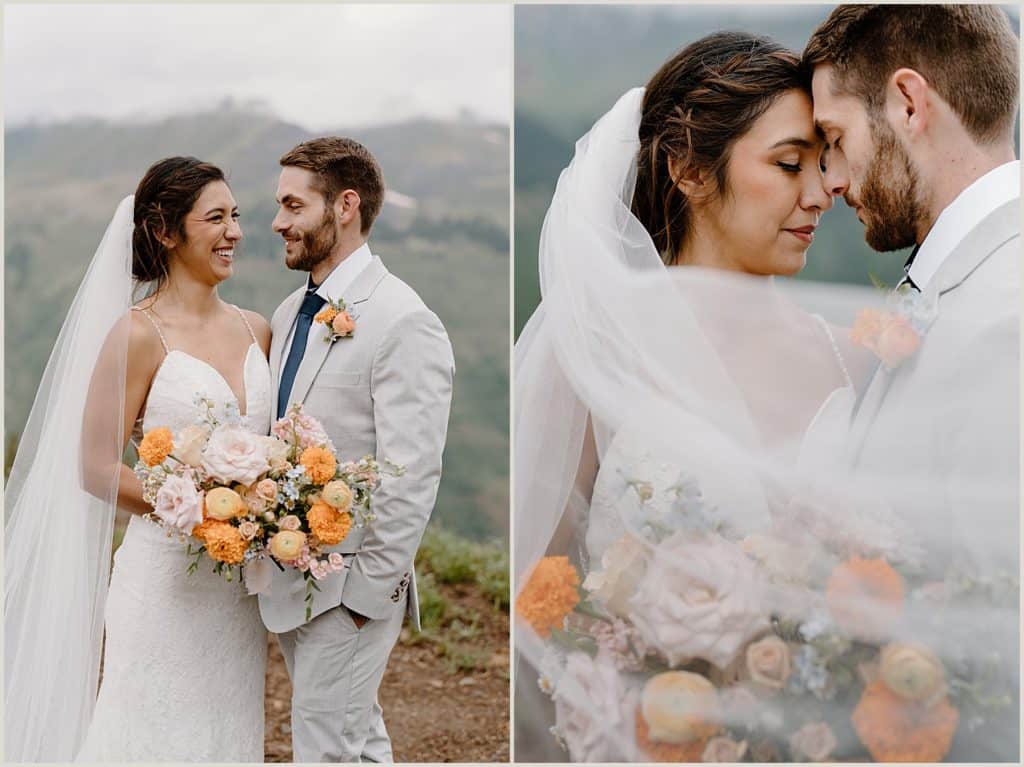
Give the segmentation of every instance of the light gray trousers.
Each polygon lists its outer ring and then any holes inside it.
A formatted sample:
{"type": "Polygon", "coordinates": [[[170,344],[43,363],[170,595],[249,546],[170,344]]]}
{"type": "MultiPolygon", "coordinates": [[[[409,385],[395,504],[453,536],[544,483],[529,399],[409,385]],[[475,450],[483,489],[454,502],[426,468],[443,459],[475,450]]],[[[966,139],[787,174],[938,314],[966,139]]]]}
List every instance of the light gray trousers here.
{"type": "Polygon", "coordinates": [[[341,605],[325,612],[294,630],[277,635],[293,688],[291,712],[293,757],[294,762],[393,762],[391,743],[385,727],[377,695],[390,653],[399,636],[405,612],[404,605],[394,611],[391,617],[381,620],[369,619],[359,630],[346,608],[341,605]]]}

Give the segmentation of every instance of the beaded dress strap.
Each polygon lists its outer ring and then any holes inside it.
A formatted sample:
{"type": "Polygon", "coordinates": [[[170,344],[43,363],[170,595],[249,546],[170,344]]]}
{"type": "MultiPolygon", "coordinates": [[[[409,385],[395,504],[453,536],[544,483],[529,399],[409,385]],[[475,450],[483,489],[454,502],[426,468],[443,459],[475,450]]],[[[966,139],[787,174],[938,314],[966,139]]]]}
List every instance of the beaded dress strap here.
{"type": "Polygon", "coordinates": [[[170,350],[168,344],[160,326],[148,310],[137,306],[132,306],[130,310],[142,312],[152,324],[158,334],[166,355],[170,350]]]}
{"type": "Polygon", "coordinates": [[[824,331],[832,347],[838,365],[848,386],[853,387],[852,379],[845,364],[837,343],[828,322],[820,315],[815,314],[814,317],[819,323],[824,331]]]}
{"type": "Polygon", "coordinates": [[[253,342],[258,344],[258,341],[252,328],[250,323],[246,317],[244,313],[237,305],[232,305],[234,307],[245,324],[248,330],[253,342]]]}

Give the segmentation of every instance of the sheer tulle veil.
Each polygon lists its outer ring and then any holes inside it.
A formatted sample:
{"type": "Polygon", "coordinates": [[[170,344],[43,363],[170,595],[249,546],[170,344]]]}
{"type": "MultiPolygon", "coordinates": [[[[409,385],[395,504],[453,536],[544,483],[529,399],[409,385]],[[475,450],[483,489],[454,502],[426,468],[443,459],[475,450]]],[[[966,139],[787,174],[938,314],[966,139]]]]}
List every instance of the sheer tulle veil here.
{"type": "MultiPolygon", "coordinates": [[[[870,552],[915,572],[954,563],[978,582],[993,583],[1009,574],[1017,593],[1017,474],[959,465],[954,492],[949,476],[906,471],[899,462],[850,462],[848,429],[859,398],[871,377],[870,370],[851,382],[839,351],[859,311],[884,309],[891,299],[877,290],[744,275],[694,267],[666,267],[645,227],[631,211],[644,89],[628,90],[576,145],[574,159],[560,176],[542,230],[539,254],[542,302],[522,332],[514,351],[513,492],[517,760],[539,758],[526,743],[554,742],[548,731],[554,724],[573,761],[652,760],[639,746],[631,704],[640,695],[636,676],[607,663],[596,645],[581,654],[535,627],[523,614],[523,591],[542,559],[563,555],[579,575],[579,595],[585,602],[618,578],[620,605],[648,600],[647,618],[658,609],[655,569],[687,568],[685,557],[665,554],[666,540],[683,552],[698,515],[659,505],[659,493],[669,490],[686,505],[697,497],[715,535],[726,535],[749,554],[766,540],[783,543],[771,556],[799,555],[819,567],[834,566],[845,552],[870,552]],[[681,536],[651,535],[653,524],[681,536]],[[635,573],[626,564],[646,561],[635,573]]],[[[941,626],[928,617],[926,604],[908,600],[907,619],[885,639],[922,643],[946,659],[956,654],[979,621],[989,627],[983,643],[1006,680],[1019,680],[1015,602],[979,600],[973,595],[947,594],[941,626]]],[[[763,560],[758,560],[754,601],[767,618],[797,625],[820,617],[825,597],[819,588],[798,579],[768,577],[763,560]]],[[[973,398],[974,422],[998,424],[1005,402],[973,398]]],[[[923,396],[907,406],[925,419],[944,412],[948,403],[923,396]]],[[[549,597],[530,594],[530,610],[553,610],[549,597]]],[[[670,620],[645,634],[662,638],[677,628],[670,620]]],[[[704,569],[694,563],[692,578],[712,577],[714,555],[704,569]]],[[[769,717],[780,701],[766,696],[759,704],[769,717]]],[[[637,625],[644,623],[631,607],[621,612],[637,625]]],[[[839,703],[820,701],[823,713],[839,703]]]]}
{"type": "Polygon", "coordinates": [[[102,648],[104,607],[108,584],[122,442],[124,389],[129,322],[125,319],[133,298],[132,261],[133,196],[122,200],[106,230],[65,319],[43,375],[5,491],[5,701],[4,755],[7,761],[72,761],[87,729],[96,698],[102,648]]]}

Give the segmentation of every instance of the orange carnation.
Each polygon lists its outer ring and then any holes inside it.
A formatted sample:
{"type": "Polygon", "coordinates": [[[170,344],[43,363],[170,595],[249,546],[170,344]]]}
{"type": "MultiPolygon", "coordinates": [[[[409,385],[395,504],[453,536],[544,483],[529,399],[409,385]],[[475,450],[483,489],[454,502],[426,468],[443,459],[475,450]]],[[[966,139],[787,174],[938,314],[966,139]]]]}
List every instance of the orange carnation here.
{"type": "Polygon", "coordinates": [[[205,543],[208,554],[212,559],[229,564],[240,564],[243,560],[247,545],[239,530],[229,523],[213,519],[207,519],[193,529],[193,535],[205,543]]]}
{"type": "Polygon", "coordinates": [[[307,473],[315,484],[324,484],[333,479],[337,468],[337,463],[335,457],[329,450],[319,447],[308,447],[300,454],[299,463],[305,467],[307,473]]]}
{"type": "Polygon", "coordinates": [[[351,528],[352,521],[350,514],[340,512],[326,503],[320,502],[312,505],[307,513],[306,519],[310,530],[323,544],[330,545],[338,544],[346,538],[351,528]]]}
{"type": "Polygon", "coordinates": [[[580,583],[578,574],[566,556],[543,557],[534,568],[525,586],[516,599],[516,611],[529,622],[541,637],[547,638],[550,634],[551,629],[561,627],[563,620],[575,607],[579,600],[578,588],[580,583]]]}
{"type": "Polygon", "coordinates": [[[852,716],[852,723],[860,739],[877,762],[940,762],[949,750],[959,722],[959,712],[944,698],[930,706],[922,702],[906,700],[892,692],[880,681],[876,680],[865,688],[852,716]]]}
{"type": "Polygon", "coordinates": [[[644,754],[650,761],[657,762],[690,763],[703,761],[703,753],[711,736],[698,738],[685,743],[677,744],[652,740],[649,736],[649,729],[640,709],[638,707],[635,717],[635,733],[637,744],[644,754]]]}
{"type": "Polygon", "coordinates": [[[835,567],[830,576],[826,590],[826,600],[831,614],[841,629],[855,637],[876,638],[890,634],[894,623],[901,617],[905,601],[905,589],[902,577],[884,559],[863,559],[855,557],[835,567]]]}
{"type": "Polygon", "coordinates": [[[166,427],[158,427],[146,433],[138,449],[139,458],[148,466],[152,467],[162,463],[174,450],[172,431],[166,427]]]}
{"type": "Polygon", "coordinates": [[[322,323],[330,325],[338,313],[336,309],[328,303],[315,315],[314,320],[316,322],[322,323]]]}

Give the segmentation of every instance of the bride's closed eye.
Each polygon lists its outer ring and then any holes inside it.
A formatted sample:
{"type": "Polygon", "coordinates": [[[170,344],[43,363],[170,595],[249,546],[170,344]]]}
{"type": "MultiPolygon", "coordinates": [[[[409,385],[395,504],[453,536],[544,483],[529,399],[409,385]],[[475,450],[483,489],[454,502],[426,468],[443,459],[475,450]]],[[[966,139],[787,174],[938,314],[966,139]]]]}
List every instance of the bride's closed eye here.
{"type": "Polygon", "coordinates": [[[785,171],[791,173],[798,173],[802,170],[802,166],[798,163],[795,164],[778,161],[776,164],[785,171]]]}

